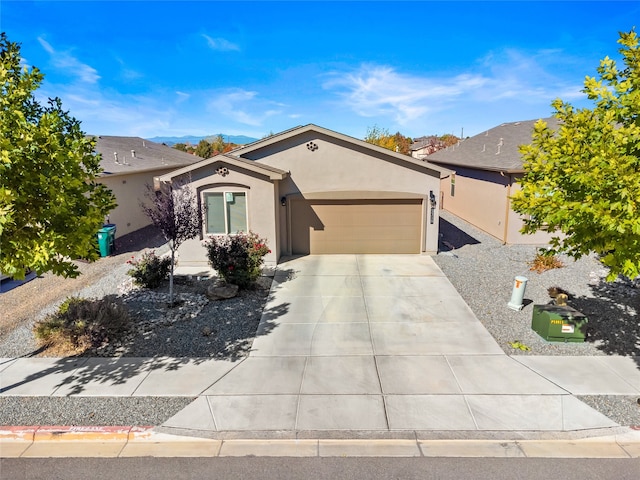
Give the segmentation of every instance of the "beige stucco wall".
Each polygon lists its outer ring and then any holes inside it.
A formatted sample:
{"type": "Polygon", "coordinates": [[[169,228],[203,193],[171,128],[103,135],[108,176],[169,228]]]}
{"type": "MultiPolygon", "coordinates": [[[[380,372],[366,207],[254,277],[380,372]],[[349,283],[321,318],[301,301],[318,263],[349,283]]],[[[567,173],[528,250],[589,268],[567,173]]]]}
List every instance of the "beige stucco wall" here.
{"type": "Polygon", "coordinates": [[[444,178],[441,183],[442,195],[441,208],[452,213],[502,241],[505,241],[506,216],[508,205],[509,176],[503,177],[497,172],[490,172],[466,169],[457,167],[455,177],[455,191],[452,197],[451,188],[452,177],[444,178]]]}
{"type": "MultiPolygon", "coordinates": [[[[354,198],[402,198],[419,196],[424,199],[424,222],[422,248],[424,252],[433,253],[437,251],[438,235],[438,214],[436,206],[434,225],[429,223],[430,212],[428,198],[430,190],[438,199],[440,184],[437,172],[427,173],[421,165],[412,165],[400,159],[312,131],[242,155],[246,158],[259,161],[264,164],[290,172],[290,176],[280,183],[280,196],[301,195],[306,198],[314,198],[314,194],[323,192],[333,194],[333,198],[344,198],[347,194],[354,198]],[[306,146],[311,142],[318,147],[312,151],[306,146]]],[[[279,226],[283,243],[288,238],[285,215],[280,215],[279,226]]],[[[283,244],[281,250],[285,252],[290,250],[290,245],[283,244]]]]}
{"type": "Polygon", "coordinates": [[[511,209],[509,199],[519,188],[516,177],[510,174],[457,167],[449,166],[455,170],[455,194],[451,196],[451,176],[441,180],[442,201],[441,208],[452,213],[485,232],[508,244],[520,244],[543,245],[548,243],[550,235],[544,232],[538,232],[533,235],[524,235],[519,232],[523,225],[522,217],[511,209]]]}
{"type": "MultiPolygon", "coordinates": [[[[513,244],[542,245],[547,245],[553,235],[542,230],[530,235],[526,235],[519,232],[523,226],[523,217],[509,208],[508,227],[507,238],[506,243],[513,244]]],[[[511,195],[512,195],[521,188],[518,182],[517,184],[518,177],[514,177],[511,189],[511,195]]]]}
{"type": "MultiPolygon", "coordinates": [[[[278,191],[276,183],[260,174],[220,161],[192,171],[190,175],[190,186],[196,194],[201,206],[206,192],[222,192],[226,191],[245,192],[247,196],[247,228],[266,240],[272,252],[265,257],[265,265],[270,266],[275,265],[278,258],[279,246],[274,219],[277,218],[275,199],[278,191]],[[223,177],[215,171],[220,167],[227,167],[230,173],[223,177]]],[[[206,250],[202,244],[202,240],[206,238],[203,224],[203,230],[200,238],[189,240],[178,248],[179,261],[181,265],[206,265],[206,250]]],[[[173,181],[178,183],[188,177],[178,178],[173,181]]]]}
{"type": "Polygon", "coordinates": [[[161,175],[169,172],[173,169],[161,169],[148,172],[136,173],[119,175],[103,176],[98,179],[99,182],[107,186],[115,195],[118,206],[109,213],[109,221],[117,225],[116,236],[120,237],[151,224],[151,223],[140,207],[140,201],[144,200],[145,184],[153,185],[153,177],[161,175]]]}

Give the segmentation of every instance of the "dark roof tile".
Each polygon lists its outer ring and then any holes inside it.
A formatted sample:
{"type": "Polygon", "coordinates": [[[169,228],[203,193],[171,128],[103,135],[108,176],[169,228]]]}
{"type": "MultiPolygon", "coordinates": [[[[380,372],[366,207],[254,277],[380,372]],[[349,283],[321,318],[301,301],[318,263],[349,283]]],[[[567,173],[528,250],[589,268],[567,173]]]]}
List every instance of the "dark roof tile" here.
{"type": "Polygon", "coordinates": [[[174,148],[137,137],[105,136],[97,136],[95,152],[102,155],[101,165],[104,171],[103,175],[115,175],[172,168],[180,168],[201,161],[201,157],[183,152],[174,148]],[[117,164],[115,157],[114,153],[117,153],[117,164]]]}
{"type": "MultiPolygon", "coordinates": [[[[531,143],[533,127],[537,120],[529,120],[517,122],[505,123],[472,137],[466,139],[451,147],[438,151],[424,158],[429,162],[450,167],[458,166],[484,170],[518,173],[523,171],[522,159],[518,149],[520,145],[531,143]]],[[[551,129],[557,129],[558,121],[555,117],[543,119],[551,129]]]]}

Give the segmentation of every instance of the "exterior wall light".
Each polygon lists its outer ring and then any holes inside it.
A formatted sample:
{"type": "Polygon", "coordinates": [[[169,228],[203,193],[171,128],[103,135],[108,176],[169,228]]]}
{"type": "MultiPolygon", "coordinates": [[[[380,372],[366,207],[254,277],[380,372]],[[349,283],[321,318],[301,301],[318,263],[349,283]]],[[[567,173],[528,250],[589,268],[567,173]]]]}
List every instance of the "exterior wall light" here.
{"type": "Polygon", "coordinates": [[[281,196],[280,203],[281,201],[281,206],[285,207],[287,203],[287,199],[284,195],[282,198],[281,196]]]}

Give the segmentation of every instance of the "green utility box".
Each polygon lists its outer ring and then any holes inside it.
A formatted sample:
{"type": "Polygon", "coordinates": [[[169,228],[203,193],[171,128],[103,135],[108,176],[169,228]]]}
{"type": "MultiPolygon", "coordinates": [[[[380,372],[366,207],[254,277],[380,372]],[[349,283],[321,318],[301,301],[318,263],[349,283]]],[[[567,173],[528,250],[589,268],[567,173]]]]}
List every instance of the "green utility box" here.
{"type": "Polygon", "coordinates": [[[532,324],[532,329],[546,340],[558,342],[584,342],[586,337],[586,328],[588,321],[587,317],[580,312],[566,305],[561,306],[549,304],[550,305],[534,305],[533,309],[532,324]]]}
{"type": "Polygon", "coordinates": [[[98,244],[101,257],[106,257],[112,254],[115,250],[115,240],[116,224],[105,224],[97,233],[98,240],[98,244]]]}

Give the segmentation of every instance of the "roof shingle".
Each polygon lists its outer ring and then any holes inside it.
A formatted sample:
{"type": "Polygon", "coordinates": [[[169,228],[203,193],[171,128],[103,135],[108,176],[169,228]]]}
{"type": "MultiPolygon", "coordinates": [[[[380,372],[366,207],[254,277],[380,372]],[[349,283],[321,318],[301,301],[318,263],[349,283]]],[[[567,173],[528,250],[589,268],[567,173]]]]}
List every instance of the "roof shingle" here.
{"type": "Polygon", "coordinates": [[[101,165],[104,171],[102,175],[119,175],[138,172],[174,168],[178,168],[201,161],[201,157],[183,152],[167,146],[137,137],[105,136],[97,136],[95,151],[102,155],[101,165]]]}
{"type": "MultiPolygon", "coordinates": [[[[523,173],[522,157],[518,150],[520,145],[531,143],[534,124],[537,120],[524,121],[505,123],[460,142],[455,146],[440,150],[424,158],[432,163],[449,166],[459,166],[482,170],[499,171],[510,173],[523,173]]],[[[551,117],[543,119],[551,129],[555,130],[558,126],[558,119],[551,117]]]]}

